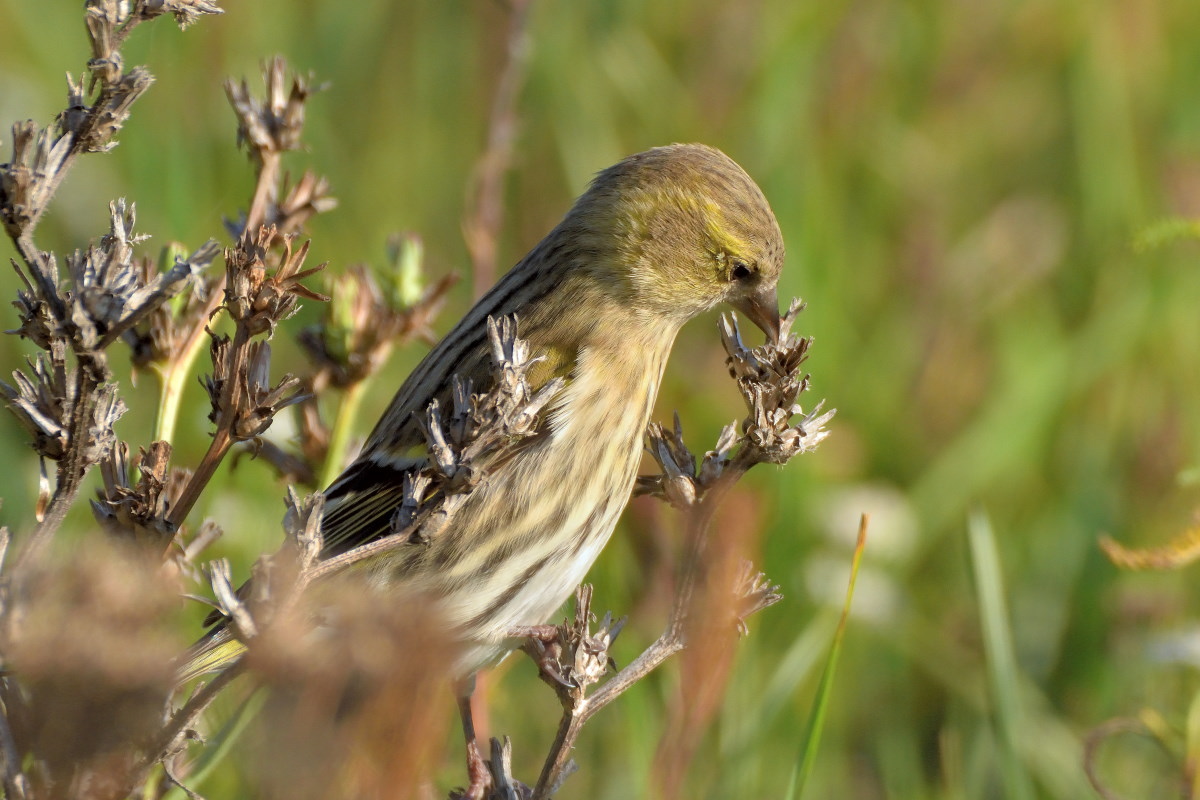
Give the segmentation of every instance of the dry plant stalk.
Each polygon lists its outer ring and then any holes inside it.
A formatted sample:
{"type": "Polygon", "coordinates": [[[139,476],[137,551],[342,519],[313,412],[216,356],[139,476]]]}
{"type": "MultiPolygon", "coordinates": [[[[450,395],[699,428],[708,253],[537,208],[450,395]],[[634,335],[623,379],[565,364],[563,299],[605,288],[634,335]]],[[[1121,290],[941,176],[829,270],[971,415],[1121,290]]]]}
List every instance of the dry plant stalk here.
{"type": "MultiPolygon", "coordinates": [[[[11,161],[0,166],[0,219],[17,252],[19,334],[43,351],[0,392],[44,463],[37,525],[0,574],[0,769],[6,798],[149,796],[158,764],[170,782],[187,782],[199,716],[245,670],[273,691],[263,716],[272,736],[256,745],[266,754],[288,753],[285,769],[259,775],[268,796],[422,797],[445,720],[435,701],[456,644],[437,620],[380,607],[340,578],[386,550],[437,535],[494,464],[536,431],[538,415],[562,385],[556,380],[532,392],[526,376],[539,357],[517,336],[515,319],[488,319],[495,366],[490,387],[458,382],[446,409],[431,403],[423,420],[431,465],[408,475],[390,536],[320,561],[322,497],[289,494],[283,547],[257,563],[249,591],[236,592],[227,564],[201,565],[202,552],[221,532],[211,520],[190,531],[186,519],[222,463],[240,442],[252,447],[291,480],[311,485],[340,470],[360,390],[398,343],[432,339],[432,324],[454,279],[421,286],[418,241],[411,237],[393,243],[394,272],[381,278],[359,268],[332,282],[329,318],[299,337],[312,362],[311,374],[272,379],[270,338],[302,301],[329,299],[304,284],[325,266],[307,267],[308,243],[296,244],[308,219],[335,206],[325,180],[307,172],[294,182],[282,170],[282,154],[299,148],[307,99],[318,89],[309,78],[288,76],[281,58],[265,65],[266,99],[257,99],[244,81],[225,86],[257,179],[246,212],[225,225],[233,243],[223,251],[224,270],[212,268],[221,249],[213,239],[186,255],[176,246],[157,260],[138,256],[134,205],[119,199],[110,204],[110,228],[98,243],[60,259],[36,246],[35,228],[77,156],[106,151],[153,78],[142,66],[126,69],[119,49],[137,24],[169,12],[182,27],[221,9],[207,0],[88,0],[85,12],[92,51],[85,76],[69,80],[67,105],[50,129],[27,122],[14,125],[11,161]],[[248,649],[245,658],[166,711],[179,646],[164,632],[173,597],[202,578],[211,582],[216,606],[248,649]],[[113,429],[127,407],[109,367],[109,347],[128,344],[134,368],[151,370],[160,381],[158,437],[134,451],[113,429]],[[98,464],[104,481],[91,509],[117,551],[54,564],[46,552],[90,469],[98,464]],[[207,451],[191,469],[174,463],[171,441],[181,393],[207,340],[213,370],[204,378],[214,435],[207,451]],[[296,406],[307,445],[295,454],[261,440],[277,413],[296,406]],[[345,393],[333,426],[323,424],[315,399],[333,388],[345,393]],[[212,330],[220,316],[230,333],[212,330]]],[[[611,678],[610,646],[624,625],[607,613],[594,630],[590,587],[580,587],[573,622],[515,631],[564,707],[558,731],[535,788],[512,778],[510,742],[492,741],[490,798],[550,798],[575,766],[568,757],[585,722],[706,630],[743,631],[747,616],[779,600],[777,589],[747,565],[712,577],[701,602],[712,512],[732,485],[756,463],[781,463],[816,447],[833,412],[803,411],[796,401],[809,382],[798,374],[811,341],[789,333],[801,306],[796,302],[782,320],[780,341],[746,348],[731,317],[720,323],[730,368],[748,407],[740,430],[732,423],[699,462],[684,444],[678,416],[673,431],[653,424],[646,441],[662,472],[640,480],[639,491],[661,497],[686,515],[687,540],[672,612],[662,636],[611,678]]],[[[478,287],[494,269],[501,179],[510,159],[530,2],[516,4],[509,33],[509,57],[493,107],[487,153],[481,160],[467,228],[478,287]]],[[[0,565],[10,540],[0,528],[0,565]]]]}
{"type": "Polygon", "coordinates": [[[472,262],[473,296],[479,299],[496,280],[498,241],[503,219],[503,179],[511,164],[514,144],[517,136],[519,117],[517,106],[518,96],[526,75],[531,50],[528,29],[533,0],[510,0],[508,7],[510,17],[506,39],[506,58],[498,80],[490,111],[486,146],[475,167],[468,191],[467,213],[463,225],[463,234],[472,262]]]}
{"type": "Polygon", "coordinates": [[[85,76],[69,79],[67,105],[49,129],[29,122],[14,124],[11,161],[0,166],[0,219],[19,256],[12,264],[24,283],[16,302],[21,325],[14,331],[43,351],[0,392],[44,463],[37,525],[0,577],[0,648],[6,673],[0,683],[0,751],[6,797],[121,797],[133,789],[145,743],[162,724],[161,709],[170,692],[179,643],[156,644],[156,635],[183,586],[177,581],[197,575],[196,558],[219,531],[207,522],[191,537],[181,523],[232,441],[256,440],[279,409],[295,401],[298,380],[288,377],[271,385],[267,337],[295,308],[296,296],[319,297],[302,288],[304,247],[293,253],[289,241],[310,215],[330,206],[323,181],[308,176],[281,193],[277,155],[297,145],[306,83],[296,80],[291,95],[278,102],[285,68],[279,60],[268,70],[272,101],[259,107],[231,89],[246,130],[258,134],[251,143],[260,177],[236,247],[225,251],[226,279],[204,275],[220,251],[212,239],[189,255],[167,251],[160,265],[135,253],[144,237],[135,231],[135,207],[123,199],[111,202],[109,231],[96,243],[61,258],[36,246],[36,227],[77,156],[109,150],[136,100],[154,81],[145,67],[125,68],[120,47],[138,24],[170,12],[182,27],[221,9],[205,0],[89,0],[84,11],[92,51],[85,76]],[[153,441],[133,459],[113,428],[127,408],[109,367],[109,348],[120,340],[130,346],[135,366],[160,369],[165,401],[191,372],[191,357],[207,337],[212,341],[214,371],[207,381],[217,428],[213,447],[195,472],[172,466],[170,441],[153,441]],[[92,508],[103,529],[140,556],[104,555],[61,566],[47,557],[47,547],[75,502],[84,476],[98,464],[105,480],[92,508]],[[214,335],[206,328],[221,307],[235,320],[233,338],[214,335]],[[52,482],[44,464],[56,463],[52,482]]]}

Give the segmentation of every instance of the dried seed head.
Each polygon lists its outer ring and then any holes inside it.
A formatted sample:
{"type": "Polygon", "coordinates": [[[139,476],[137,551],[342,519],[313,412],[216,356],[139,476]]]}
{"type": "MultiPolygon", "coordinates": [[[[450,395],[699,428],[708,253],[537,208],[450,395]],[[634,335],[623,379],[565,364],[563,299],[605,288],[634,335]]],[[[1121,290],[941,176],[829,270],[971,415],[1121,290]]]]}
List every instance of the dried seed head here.
{"type": "Polygon", "coordinates": [[[14,123],[12,130],[12,161],[0,166],[0,217],[9,235],[15,239],[31,226],[45,209],[54,188],[53,176],[59,171],[71,149],[72,141],[70,136],[55,137],[47,130],[41,129],[31,121],[14,123]]]}
{"type": "Polygon", "coordinates": [[[754,450],[753,456],[756,461],[781,464],[798,454],[813,449],[829,435],[824,427],[836,412],[821,413],[823,404],[819,403],[807,415],[796,401],[801,393],[809,388],[808,375],[799,375],[799,368],[806,359],[812,339],[796,336],[790,329],[804,304],[795,299],[782,321],[779,341],[770,341],[758,347],[748,349],[742,342],[736,319],[731,316],[723,316],[720,325],[730,373],[735,380],[746,404],[749,413],[742,426],[746,443],[754,450]],[[791,421],[794,415],[802,415],[801,421],[794,426],[791,421]]]}
{"type": "Polygon", "coordinates": [[[210,274],[206,278],[199,275],[200,270],[207,270],[218,249],[214,245],[210,251],[205,247],[185,259],[182,245],[171,243],[160,254],[158,267],[150,258],[139,259],[144,286],[151,284],[160,270],[167,270],[172,265],[186,264],[195,277],[176,294],[167,302],[160,302],[135,326],[126,331],[122,337],[131,349],[131,361],[135,367],[169,363],[182,356],[185,342],[189,336],[206,322],[207,303],[219,280],[218,276],[210,274]]]}
{"type": "Polygon", "coordinates": [[[327,180],[310,171],[306,171],[295,185],[290,185],[290,177],[285,175],[280,193],[284,198],[267,217],[267,222],[277,225],[280,231],[285,235],[298,234],[310,218],[317,214],[327,212],[337,206],[337,200],[329,195],[330,186],[327,180]]]}
{"type": "Polygon", "coordinates": [[[113,426],[127,409],[117,394],[116,384],[103,383],[87,401],[91,404],[82,442],[72,442],[70,425],[78,398],[76,392],[75,371],[66,367],[65,346],[61,340],[54,340],[48,353],[41,354],[30,361],[32,379],[21,372],[13,372],[17,387],[0,382],[0,391],[13,414],[33,437],[32,447],[43,457],[52,460],[59,460],[73,447],[78,449],[84,466],[98,463],[108,452],[116,438],[113,426]]]}
{"type": "Polygon", "coordinates": [[[246,146],[255,162],[261,164],[265,154],[299,149],[304,121],[305,103],[312,93],[325,87],[311,85],[311,76],[293,75],[290,91],[286,88],[286,62],[281,58],[276,58],[262,67],[267,94],[264,102],[253,97],[245,80],[240,83],[228,81],[225,86],[227,95],[239,120],[238,143],[246,146]]]}
{"type": "Polygon", "coordinates": [[[258,341],[251,344],[250,349],[244,395],[248,398],[248,407],[234,430],[236,438],[247,439],[258,436],[269,427],[275,414],[282,408],[301,401],[305,397],[299,393],[301,386],[300,380],[291,374],[285,374],[275,386],[270,385],[270,368],[271,348],[267,342],[258,341]]]}
{"type": "Polygon", "coordinates": [[[96,103],[91,108],[87,124],[80,127],[79,146],[82,152],[106,152],[116,145],[114,138],[129,117],[131,105],[154,83],[154,76],[142,67],[136,67],[122,75],[120,53],[112,53],[109,57],[90,61],[88,66],[92,73],[105,87],[96,103]]]}
{"type": "Polygon", "coordinates": [[[209,395],[211,408],[209,419],[219,427],[228,426],[234,438],[241,441],[253,439],[266,431],[270,426],[276,413],[283,408],[303,401],[307,396],[301,393],[301,380],[288,373],[273,387],[270,383],[270,369],[271,349],[267,342],[257,341],[249,343],[247,357],[241,369],[234,369],[234,354],[230,339],[225,336],[213,336],[211,348],[213,373],[202,380],[209,395]],[[239,390],[226,397],[225,386],[231,380],[237,382],[239,390]]]}
{"type": "Polygon", "coordinates": [[[92,501],[93,514],[111,535],[156,548],[156,552],[162,552],[175,535],[175,527],[168,522],[167,516],[173,501],[183,489],[184,473],[170,470],[171,445],[163,440],[151,444],[148,450],[139,450],[136,468],[140,476],[136,483],[132,482],[127,443],[115,442],[108,455],[99,465],[104,487],[97,491],[97,499],[92,501]]]}
{"type": "Polygon", "coordinates": [[[324,269],[325,264],[305,270],[303,266],[309,247],[307,242],[296,251],[292,250],[293,236],[284,237],[285,250],[281,264],[271,273],[268,269],[268,250],[276,235],[276,229],[271,225],[260,229],[253,239],[243,238],[236,247],[227,249],[225,253],[227,268],[226,306],[231,316],[253,334],[273,332],[276,324],[296,313],[298,297],[325,302],[327,297],[311,290],[301,284],[302,280],[324,269]]]}
{"type": "Polygon", "coordinates": [[[51,460],[58,460],[67,452],[70,436],[67,425],[75,400],[73,372],[67,368],[65,344],[60,340],[55,340],[47,353],[40,354],[29,361],[32,378],[19,371],[13,373],[16,387],[0,381],[0,388],[10,409],[20,422],[33,437],[33,447],[42,456],[51,460]]]}
{"type": "Polygon", "coordinates": [[[203,15],[213,15],[225,13],[218,5],[210,0],[144,0],[140,5],[141,15],[148,19],[166,13],[172,14],[180,28],[184,29],[195,22],[203,15]]]}

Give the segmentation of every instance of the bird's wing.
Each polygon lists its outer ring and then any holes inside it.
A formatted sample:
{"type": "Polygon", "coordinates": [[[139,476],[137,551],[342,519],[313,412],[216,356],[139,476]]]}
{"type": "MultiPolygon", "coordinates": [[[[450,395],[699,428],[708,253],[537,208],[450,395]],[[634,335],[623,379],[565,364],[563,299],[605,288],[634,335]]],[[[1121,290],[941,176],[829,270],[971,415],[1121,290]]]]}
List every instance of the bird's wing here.
{"type": "Polygon", "coordinates": [[[369,458],[359,458],[327,490],[327,504],[322,520],[323,547],[321,557],[328,558],[348,551],[356,547],[387,535],[390,531],[390,520],[403,501],[405,473],[418,471],[425,466],[426,458],[414,457],[387,464],[379,464],[369,458]]]}
{"type": "MultiPolygon", "coordinates": [[[[535,390],[554,377],[569,377],[574,361],[574,350],[552,347],[543,334],[545,314],[537,295],[528,292],[522,263],[512,270],[442,339],[405,380],[367,440],[358,458],[326,491],[327,502],[322,525],[324,545],[321,557],[331,557],[390,534],[390,521],[403,499],[404,474],[424,468],[428,462],[425,439],[419,420],[435,398],[444,410],[451,407],[454,376],[470,381],[474,392],[485,392],[492,384],[493,361],[486,320],[516,314],[521,337],[533,336],[534,351],[549,355],[530,372],[531,387],[535,390]]],[[[529,446],[545,432],[545,417],[538,433],[522,442],[518,450],[529,446]]],[[[503,454],[503,461],[515,456],[515,450],[503,454]]]]}

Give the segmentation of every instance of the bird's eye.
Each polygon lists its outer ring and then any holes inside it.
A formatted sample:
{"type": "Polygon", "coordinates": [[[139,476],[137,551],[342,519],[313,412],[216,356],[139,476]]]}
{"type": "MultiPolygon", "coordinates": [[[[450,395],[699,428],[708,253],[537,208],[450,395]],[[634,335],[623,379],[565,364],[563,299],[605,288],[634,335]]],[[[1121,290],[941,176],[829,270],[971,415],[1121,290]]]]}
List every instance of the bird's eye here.
{"type": "Polygon", "coordinates": [[[745,262],[739,261],[735,261],[731,273],[731,278],[735,280],[744,280],[750,277],[752,273],[751,269],[745,262]]]}

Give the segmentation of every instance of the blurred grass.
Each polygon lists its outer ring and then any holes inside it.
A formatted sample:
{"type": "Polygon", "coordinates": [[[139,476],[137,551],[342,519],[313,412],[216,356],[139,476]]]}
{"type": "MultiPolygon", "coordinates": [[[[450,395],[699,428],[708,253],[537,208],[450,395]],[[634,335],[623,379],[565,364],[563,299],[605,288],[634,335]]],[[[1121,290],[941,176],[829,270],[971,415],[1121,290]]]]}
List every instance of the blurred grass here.
{"type": "MultiPolygon", "coordinates": [[[[1194,631],[1198,596],[1191,575],[1120,575],[1099,556],[1094,540],[1105,531],[1128,545],[1160,543],[1186,525],[1200,498],[1193,475],[1200,451],[1199,248],[1186,240],[1137,253],[1134,238],[1162,218],[1200,219],[1200,6],[1192,0],[1148,0],[1142,3],[991,0],[798,4],[785,0],[543,3],[535,7],[531,64],[500,252],[512,263],[558,219],[592,173],[625,154],[669,141],[704,141],[725,149],[759,180],[778,214],[790,252],[781,292],[811,302],[798,327],[813,335],[814,394],[840,409],[831,439],[813,456],[750,476],[742,493],[760,506],[762,564],[788,598],[752,621],[753,634],[741,643],[726,703],[692,768],[691,797],[783,796],[818,677],[815,668],[841,594],[825,565],[847,567],[858,513],[872,512],[874,525],[809,797],[1000,798],[1012,769],[1029,773],[1033,797],[1083,798],[1078,738],[1103,720],[1154,706],[1181,729],[1198,684],[1191,664],[1151,659],[1151,643],[1194,631]],[[994,658],[985,645],[966,541],[966,511],[976,503],[991,519],[1017,681],[1037,723],[1007,770],[994,734],[1001,712],[987,686],[994,658]]],[[[504,6],[492,2],[264,0],[226,4],[227,14],[181,34],[164,20],[137,31],[125,54],[158,76],[111,155],[86,159],[69,179],[40,232],[42,246],[64,252],[103,232],[106,201],[121,194],[137,201],[141,230],[196,245],[245,204],[251,182],[219,84],[227,75],[257,77],[258,62],[277,52],[332,86],[310,104],[309,150],[289,162],[328,175],[342,206],[313,224],[313,261],[381,261],[388,232],[407,228],[423,235],[434,271],[466,269],[460,226],[465,183],[483,141],[489,98],[503,53],[504,6]]],[[[79,3],[0,0],[0,120],[47,120],[62,104],[62,72],[80,70],[85,51],[79,3]]],[[[652,760],[677,675],[669,669],[600,716],[585,732],[565,797],[655,797],[652,760]]],[[[599,603],[635,616],[617,655],[628,660],[662,620],[663,511],[640,502],[594,572],[599,603]]],[[[684,331],[659,400],[660,419],[679,407],[692,445],[703,450],[741,409],[722,368],[711,319],[684,331]]],[[[216,481],[203,508],[230,532],[221,549],[243,565],[277,542],[283,490],[261,465],[245,460],[216,481]]],[[[515,737],[517,774],[531,775],[553,731],[554,703],[522,663],[509,666],[492,695],[492,731],[515,737]]],[[[2,425],[0,451],[12,466],[0,518],[20,533],[29,529],[37,466],[15,425],[2,425]]],[[[1173,786],[1172,765],[1112,744],[1101,772],[1130,797],[1173,786]]],[[[179,461],[195,460],[206,443],[206,411],[193,384],[179,435],[179,461]]],[[[364,401],[360,432],[365,433],[419,352],[402,353],[364,401]]],[[[135,444],[148,439],[154,391],[144,382],[120,431],[135,444]]],[[[3,364],[16,368],[27,349],[11,337],[0,343],[3,364]]],[[[235,763],[215,784],[234,797],[246,778],[235,763]]],[[[461,285],[442,329],[469,301],[461,285]]],[[[280,367],[297,352],[278,336],[280,367]]],[[[447,765],[445,785],[462,780],[457,763],[447,765]]],[[[90,527],[84,512],[72,519],[77,533],[90,527]]]]}

